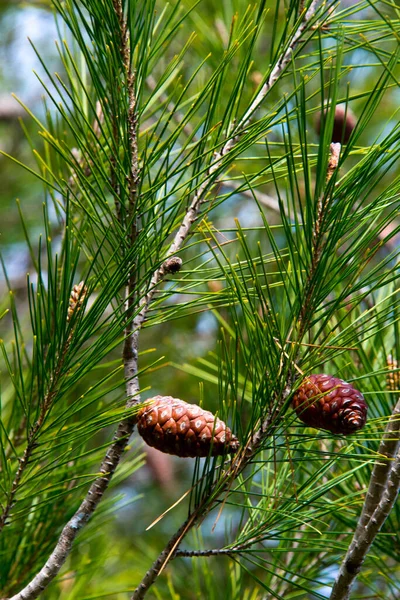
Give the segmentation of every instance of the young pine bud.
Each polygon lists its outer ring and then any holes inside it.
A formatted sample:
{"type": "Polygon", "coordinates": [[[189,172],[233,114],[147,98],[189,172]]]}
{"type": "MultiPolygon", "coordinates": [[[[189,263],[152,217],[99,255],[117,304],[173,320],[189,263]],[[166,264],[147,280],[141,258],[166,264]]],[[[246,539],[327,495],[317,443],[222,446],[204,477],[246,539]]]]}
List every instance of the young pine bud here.
{"type": "Polygon", "coordinates": [[[182,259],[176,256],[171,256],[173,257],[168,258],[163,264],[164,273],[169,273],[173,274],[179,272],[182,266],[182,259]]]}
{"type": "Polygon", "coordinates": [[[398,364],[397,360],[393,358],[393,357],[390,353],[387,357],[387,364],[389,371],[386,376],[387,386],[389,390],[394,391],[398,391],[400,386],[400,372],[395,370],[398,368],[398,364]]]}
{"type": "Polygon", "coordinates": [[[74,314],[76,312],[80,309],[84,301],[85,297],[87,293],[87,288],[82,280],[79,284],[75,284],[71,292],[69,301],[69,305],[67,313],[67,321],[69,322],[74,314]]]}
{"type": "Polygon", "coordinates": [[[338,166],[340,155],[341,147],[341,143],[330,143],[330,155],[328,163],[327,172],[326,182],[328,183],[338,166]]]}

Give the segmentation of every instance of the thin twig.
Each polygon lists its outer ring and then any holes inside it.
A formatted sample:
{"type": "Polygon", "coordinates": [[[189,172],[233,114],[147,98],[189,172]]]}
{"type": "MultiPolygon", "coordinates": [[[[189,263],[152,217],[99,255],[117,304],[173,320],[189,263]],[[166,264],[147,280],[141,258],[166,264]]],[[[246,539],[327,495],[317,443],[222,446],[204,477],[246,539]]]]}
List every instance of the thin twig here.
{"type": "Polygon", "coordinates": [[[200,558],[205,557],[224,556],[233,554],[239,552],[240,550],[235,548],[229,549],[222,549],[216,548],[218,549],[200,550],[179,550],[175,553],[174,558],[188,557],[189,558],[199,557],[200,558]]]}
{"type": "Polygon", "coordinates": [[[177,550],[174,555],[174,558],[183,557],[205,557],[223,555],[229,555],[246,551],[249,551],[254,544],[261,542],[262,533],[261,535],[252,538],[244,543],[236,544],[230,548],[220,548],[204,550],[177,550]]]}
{"type": "Polygon", "coordinates": [[[347,600],[355,579],[360,571],[361,567],[370,547],[389,514],[396,500],[400,484],[400,398],[393,411],[380,444],[378,452],[381,457],[375,464],[371,477],[369,487],[356,530],[332,590],[330,600],[347,600]]]}

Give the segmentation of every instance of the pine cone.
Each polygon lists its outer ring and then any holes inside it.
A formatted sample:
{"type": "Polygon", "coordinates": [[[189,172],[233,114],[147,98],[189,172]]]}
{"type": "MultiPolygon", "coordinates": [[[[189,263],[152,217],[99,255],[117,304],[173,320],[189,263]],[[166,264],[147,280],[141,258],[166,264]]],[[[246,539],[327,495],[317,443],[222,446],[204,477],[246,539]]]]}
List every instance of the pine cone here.
{"type": "Polygon", "coordinates": [[[147,444],[163,452],[182,457],[204,457],[210,455],[210,448],[212,456],[234,453],[238,450],[239,442],[224,422],[214,416],[211,412],[204,410],[200,407],[169,396],[155,396],[152,403],[139,410],[137,424],[139,432],[147,444]]]}
{"type": "MultiPolygon", "coordinates": [[[[351,134],[357,123],[357,120],[352,110],[344,104],[338,104],[335,108],[334,122],[332,134],[331,142],[335,143],[337,142],[347,144],[350,138],[351,134]]],[[[321,126],[321,113],[318,113],[315,120],[315,127],[318,135],[320,134],[321,126]]]]}
{"type": "Polygon", "coordinates": [[[306,378],[293,397],[293,406],[298,417],[307,425],[319,429],[324,429],[336,434],[348,435],[360,429],[365,425],[367,417],[367,406],[363,395],[350,384],[340,379],[324,374],[313,374],[306,378]]]}

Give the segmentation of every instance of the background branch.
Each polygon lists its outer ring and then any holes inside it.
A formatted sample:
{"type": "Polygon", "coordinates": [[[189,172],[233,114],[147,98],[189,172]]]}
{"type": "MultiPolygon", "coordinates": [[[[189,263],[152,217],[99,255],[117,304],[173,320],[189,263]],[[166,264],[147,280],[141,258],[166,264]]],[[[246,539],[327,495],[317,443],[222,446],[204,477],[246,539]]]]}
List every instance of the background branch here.
{"type": "MultiPolygon", "coordinates": [[[[74,321],[67,338],[62,346],[51,378],[49,384],[47,392],[41,403],[39,415],[36,421],[31,428],[28,434],[26,446],[22,456],[19,460],[19,466],[12,484],[10,492],[8,496],[7,503],[3,508],[0,517],[0,535],[6,523],[11,510],[17,501],[18,490],[25,471],[29,464],[32,454],[37,446],[37,437],[55,401],[59,391],[61,375],[67,354],[74,336],[76,321],[74,321]]],[[[81,283],[75,286],[71,293],[66,321],[70,321],[80,308],[84,300],[87,290],[82,281],[81,283]]],[[[26,421],[24,420],[21,425],[20,434],[26,426],[26,421]]]]}
{"type": "Polygon", "coordinates": [[[361,568],[368,551],[390,512],[397,498],[400,485],[400,455],[398,451],[400,440],[400,400],[399,398],[389,420],[378,450],[379,457],[376,462],[371,475],[369,487],[356,530],[333,587],[330,600],[345,600],[349,598],[352,586],[361,568]]]}
{"type": "Polygon", "coordinates": [[[382,496],[384,490],[387,486],[388,477],[393,465],[393,461],[397,451],[400,441],[400,398],[394,408],[379,446],[377,459],[373,468],[367,493],[355,534],[357,538],[370,520],[382,496]]]}

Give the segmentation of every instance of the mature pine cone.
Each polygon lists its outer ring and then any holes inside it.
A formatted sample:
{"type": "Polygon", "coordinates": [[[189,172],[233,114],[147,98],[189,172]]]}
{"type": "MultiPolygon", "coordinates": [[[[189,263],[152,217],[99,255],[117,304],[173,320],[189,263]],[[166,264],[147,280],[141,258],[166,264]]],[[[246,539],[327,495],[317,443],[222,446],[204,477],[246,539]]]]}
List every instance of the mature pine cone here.
{"type": "Polygon", "coordinates": [[[214,416],[211,412],[204,410],[200,407],[169,396],[155,396],[150,404],[139,410],[137,423],[139,432],[147,444],[163,452],[183,457],[204,457],[209,455],[211,446],[211,455],[214,456],[237,452],[240,443],[223,421],[214,416]]]}
{"type": "Polygon", "coordinates": [[[293,397],[293,406],[298,416],[306,425],[320,429],[324,429],[333,433],[347,435],[359,430],[365,425],[367,417],[367,406],[363,395],[350,384],[340,379],[324,374],[314,374],[307,377],[295,393],[293,397]]]}

